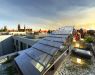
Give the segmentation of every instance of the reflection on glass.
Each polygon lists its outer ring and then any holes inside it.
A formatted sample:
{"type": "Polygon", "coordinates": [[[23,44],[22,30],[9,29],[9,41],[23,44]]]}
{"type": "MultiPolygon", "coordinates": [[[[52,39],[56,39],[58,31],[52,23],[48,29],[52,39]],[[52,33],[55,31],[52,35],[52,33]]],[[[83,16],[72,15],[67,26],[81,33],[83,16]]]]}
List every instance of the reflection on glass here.
{"type": "Polygon", "coordinates": [[[37,69],[38,69],[41,73],[44,68],[41,64],[33,60],[31,62],[36,68],[37,69]]]}
{"type": "Polygon", "coordinates": [[[37,69],[41,72],[43,69],[44,68],[41,64],[37,63],[36,66],[37,69]]]}

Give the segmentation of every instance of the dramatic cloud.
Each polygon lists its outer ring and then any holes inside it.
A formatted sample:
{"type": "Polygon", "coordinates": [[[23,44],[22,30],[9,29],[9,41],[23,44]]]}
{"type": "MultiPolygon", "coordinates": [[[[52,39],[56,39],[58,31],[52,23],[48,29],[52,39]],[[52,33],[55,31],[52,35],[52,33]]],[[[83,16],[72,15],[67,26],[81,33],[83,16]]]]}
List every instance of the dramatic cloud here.
{"type": "Polygon", "coordinates": [[[35,28],[35,26],[39,28],[49,28],[47,29],[52,28],[50,29],[54,28],[57,28],[59,25],[59,27],[66,24],[95,24],[94,19],[95,21],[95,13],[94,15],[95,11],[95,0],[0,0],[0,27],[4,26],[2,25],[7,25],[13,27],[17,27],[15,26],[19,23],[24,25],[25,24],[35,28]]]}

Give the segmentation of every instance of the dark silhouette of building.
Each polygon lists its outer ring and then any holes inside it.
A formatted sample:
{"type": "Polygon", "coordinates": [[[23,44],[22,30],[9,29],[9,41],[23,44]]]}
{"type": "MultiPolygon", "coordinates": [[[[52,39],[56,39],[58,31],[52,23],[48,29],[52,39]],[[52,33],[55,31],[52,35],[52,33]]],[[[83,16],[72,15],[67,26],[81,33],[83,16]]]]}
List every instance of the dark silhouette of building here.
{"type": "Polygon", "coordinates": [[[18,25],[18,31],[21,32],[26,32],[24,31],[28,32],[32,32],[32,28],[26,28],[24,24],[24,28],[22,29],[19,23],[18,25]]]}
{"type": "Polygon", "coordinates": [[[24,24],[24,31],[26,31],[26,28],[24,24]]]}
{"type": "Polygon", "coordinates": [[[4,26],[4,27],[3,31],[6,32],[7,30],[7,26],[4,26]]]}
{"type": "Polygon", "coordinates": [[[18,31],[20,31],[20,24],[18,24],[18,31]]]}

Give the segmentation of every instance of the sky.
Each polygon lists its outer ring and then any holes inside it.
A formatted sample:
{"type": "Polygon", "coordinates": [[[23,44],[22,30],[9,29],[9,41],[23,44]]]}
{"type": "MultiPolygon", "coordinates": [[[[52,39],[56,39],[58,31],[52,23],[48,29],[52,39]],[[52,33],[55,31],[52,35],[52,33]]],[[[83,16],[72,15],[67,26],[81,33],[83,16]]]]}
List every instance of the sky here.
{"type": "Polygon", "coordinates": [[[91,24],[93,27],[91,28],[95,27],[95,0],[0,0],[0,28],[1,28],[6,25],[9,29],[14,29],[12,28],[16,29],[18,24],[21,24],[22,28],[25,25],[27,28],[40,29],[40,28],[45,29],[55,29],[65,25],[73,25],[79,27],[83,26],[85,29],[85,25],[86,27],[88,26],[89,28],[91,24]]]}

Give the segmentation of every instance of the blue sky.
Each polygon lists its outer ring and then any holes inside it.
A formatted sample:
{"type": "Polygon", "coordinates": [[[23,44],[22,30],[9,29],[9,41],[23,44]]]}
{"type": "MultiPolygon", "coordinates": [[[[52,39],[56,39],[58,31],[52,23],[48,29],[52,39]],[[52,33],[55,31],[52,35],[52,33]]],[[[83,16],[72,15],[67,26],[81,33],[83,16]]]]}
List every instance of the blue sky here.
{"type": "Polygon", "coordinates": [[[26,25],[27,27],[31,27],[35,29],[38,28],[38,29],[41,28],[45,29],[50,28],[50,29],[59,27],[66,24],[70,24],[74,25],[79,24],[94,24],[95,18],[95,0],[0,0],[0,27],[4,27],[2,26],[6,25],[10,28],[16,28],[17,24],[26,25]]]}

